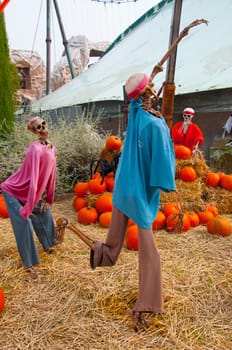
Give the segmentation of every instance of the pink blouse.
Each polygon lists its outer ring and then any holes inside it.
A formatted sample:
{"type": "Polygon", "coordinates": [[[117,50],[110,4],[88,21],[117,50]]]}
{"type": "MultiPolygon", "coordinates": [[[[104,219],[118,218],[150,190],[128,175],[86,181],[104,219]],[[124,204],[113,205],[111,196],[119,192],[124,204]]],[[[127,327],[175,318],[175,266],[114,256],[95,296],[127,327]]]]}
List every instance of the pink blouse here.
{"type": "Polygon", "coordinates": [[[20,215],[26,220],[31,214],[33,209],[41,198],[44,192],[46,191],[44,200],[49,204],[54,203],[55,191],[56,167],[56,147],[49,148],[38,141],[33,141],[30,145],[27,150],[23,163],[14,174],[13,174],[0,185],[1,189],[5,192],[19,200],[21,202],[26,204],[20,208],[20,215]]]}

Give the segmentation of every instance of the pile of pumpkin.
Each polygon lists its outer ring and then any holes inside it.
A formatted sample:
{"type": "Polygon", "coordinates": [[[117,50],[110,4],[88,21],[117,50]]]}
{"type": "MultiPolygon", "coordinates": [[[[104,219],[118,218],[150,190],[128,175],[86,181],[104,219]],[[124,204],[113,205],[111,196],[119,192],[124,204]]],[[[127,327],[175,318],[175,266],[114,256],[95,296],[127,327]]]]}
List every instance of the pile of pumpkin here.
{"type": "MultiPolygon", "coordinates": [[[[206,163],[202,153],[198,152],[194,155],[189,148],[182,145],[174,145],[174,147],[176,158],[176,182],[177,188],[184,198],[185,205],[191,210],[197,211],[206,204],[210,203],[216,205],[218,208],[220,213],[231,214],[232,212],[232,198],[231,194],[232,188],[232,174],[225,174],[221,172],[213,172],[206,163]]],[[[163,201],[167,203],[167,197],[163,196],[163,201]]]]}
{"type": "MultiPolygon", "coordinates": [[[[186,160],[191,158],[192,162],[192,164],[183,166],[179,171],[178,175],[181,180],[190,182],[195,180],[197,177],[197,173],[194,168],[194,158],[190,149],[187,147],[183,145],[174,145],[174,149],[176,158],[178,161],[179,159],[186,160]]],[[[222,172],[212,172],[207,166],[201,153],[197,154],[200,155],[200,159],[204,166],[203,168],[205,172],[205,181],[206,185],[213,187],[215,187],[219,186],[224,189],[231,191],[232,191],[232,175],[230,174],[226,174],[222,172]]]]}
{"type": "MultiPolygon", "coordinates": [[[[218,215],[218,211],[216,207],[211,205],[207,206],[204,211],[196,213],[194,212],[182,212],[180,208],[177,203],[173,202],[169,202],[164,206],[163,210],[159,210],[153,222],[152,227],[153,231],[164,229],[171,233],[184,233],[196,226],[201,225],[205,225],[208,233],[216,235],[224,236],[229,236],[232,231],[232,226],[229,220],[225,217],[218,215]]],[[[133,250],[138,250],[138,228],[136,224],[129,220],[126,236],[125,242],[128,249],[133,250]]]]}
{"type": "MultiPolygon", "coordinates": [[[[199,225],[205,225],[209,233],[227,236],[231,234],[231,225],[228,219],[219,214],[217,206],[203,203],[201,199],[196,211],[194,210],[186,210],[174,201],[170,194],[165,193],[158,212],[152,226],[153,230],[165,229],[169,232],[187,232],[191,227],[195,227],[199,225]]],[[[93,223],[98,223],[103,227],[109,227],[112,210],[112,194],[114,186],[114,173],[110,172],[103,179],[99,172],[96,172],[88,182],[79,182],[75,184],[74,189],[75,196],[73,202],[73,206],[77,213],[77,219],[79,223],[87,225],[93,223]]],[[[212,173],[202,158],[192,156],[190,149],[181,145],[175,145],[175,153],[177,162],[176,181],[179,181],[178,192],[180,192],[184,182],[188,184],[194,182],[197,178],[201,182],[203,181],[208,187],[216,184],[215,178],[220,177],[221,185],[230,182],[231,175],[219,174],[212,173]],[[229,181],[222,181],[223,177],[229,178],[229,181]],[[186,159],[188,162],[186,166],[186,159]]],[[[100,153],[99,157],[106,157],[108,160],[113,158],[114,154],[121,151],[122,141],[116,136],[110,136],[106,141],[104,149],[100,153]]],[[[132,220],[129,220],[126,236],[126,244],[128,249],[138,250],[138,228],[132,220]]],[[[191,197],[194,197],[191,187],[190,189],[191,197]]]]}
{"type": "MultiPolygon", "coordinates": [[[[102,227],[108,227],[111,219],[112,205],[112,194],[114,187],[114,172],[111,171],[104,176],[100,174],[100,167],[91,177],[89,181],[85,182],[79,182],[75,184],[74,188],[74,192],[75,196],[73,200],[73,206],[77,213],[77,220],[82,224],[86,225],[99,222],[102,227]]],[[[104,148],[100,151],[99,159],[104,159],[110,162],[114,159],[115,155],[119,155],[121,151],[122,145],[122,141],[119,137],[112,135],[107,138],[105,144],[104,148]]]]}

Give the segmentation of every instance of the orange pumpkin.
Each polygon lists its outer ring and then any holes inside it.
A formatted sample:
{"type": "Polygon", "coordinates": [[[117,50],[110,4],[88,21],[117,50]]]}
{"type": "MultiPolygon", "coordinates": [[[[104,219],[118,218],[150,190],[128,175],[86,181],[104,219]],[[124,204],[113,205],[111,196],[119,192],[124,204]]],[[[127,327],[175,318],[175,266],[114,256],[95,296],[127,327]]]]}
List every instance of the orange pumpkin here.
{"type": "Polygon", "coordinates": [[[174,147],[175,157],[178,159],[188,159],[191,155],[192,154],[191,150],[187,147],[183,145],[181,145],[175,144],[174,147]]]}
{"type": "Polygon", "coordinates": [[[163,212],[159,210],[152,224],[152,228],[153,230],[157,230],[162,229],[165,225],[166,221],[166,217],[164,213],[163,212]]]}
{"type": "Polygon", "coordinates": [[[92,174],[91,179],[102,179],[102,177],[100,173],[99,172],[95,172],[97,173],[92,174]]]}
{"type": "Polygon", "coordinates": [[[226,174],[222,176],[220,182],[221,187],[227,190],[232,191],[232,175],[226,175],[226,174]]]}
{"type": "Polygon", "coordinates": [[[78,222],[80,222],[82,224],[88,225],[92,223],[96,223],[98,220],[98,213],[96,209],[92,207],[90,208],[86,207],[79,209],[77,216],[78,214],[78,222]]]}
{"type": "Polygon", "coordinates": [[[220,179],[220,175],[217,173],[213,172],[209,172],[208,174],[207,172],[206,179],[206,185],[213,187],[217,187],[219,185],[220,179]]]}
{"type": "Polygon", "coordinates": [[[129,218],[128,221],[128,227],[134,225],[136,225],[134,221],[129,218]]]}
{"type": "Polygon", "coordinates": [[[205,225],[207,225],[207,222],[214,217],[214,215],[211,211],[207,210],[203,211],[197,212],[198,218],[199,216],[200,224],[205,225]]]}
{"type": "Polygon", "coordinates": [[[188,216],[190,222],[190,226],[193,227],[195,227],[199,225],[200,221],[198,216],[197,213],[196,213],[192,211],[187,211],[189,212],[186,212],[187,217],[188,216]]]}
{"type": "Polygon", "coordinates": [[[76,212],[77,210],[77,212],[81,209],[87,206],[88,204],[88,200],[87,198],[79,197],[76,196],[73,200],[73,206],[76,212]]]}
{"type": "Polygon", "coordinates": [[[90,193],[93,194],[98,194],[103,193],[106,189],[106,185],[105,181],[102,182],[101,178],[95,178],[97,179],[93,179],[88,182],[88,188],[90,193]]]}
{"type": "Polygon", "coordinates": [[[179,178],[184,181],[189,182],[190,182],[194,181],[197,177],[197,176],[196,172],[193,167],[189,166],[186,166],[182,168],[179,172],[179,178]]]}
{"type": "Polygon", "coordinates": [[[163,212],[167,218],[170,214],[176,213],[179,213],[180,211],[179,207],[178,207],[177,203],[173,202],[169,202],[165,204],[163,208],[163,212]]]}
{"type": "Polygon", "coordinates": [[[218,172],[218,173],[220,177],[219,186],[221,186],[221,182],[222,178],[225,174],[224,172],[218,172]]]}
{"type": "Polygon", "coordinates": [[[0,217],[4,218],[8,218],[9,216],[8,210],[3,196],[2,196],[0,200],[0,217]]]}
{"type": "Polygon", "coordinates": [[[87,194],[88,190],[88,182],[79,182],[75,184],[74,189],[74,193],[79,197],[83,197],[87,194]]]}
{"type": "Polygon", "coordinates": [[[5,297],[4,292],[2,288],[0,288],[0,311],[1,313],[4,308],[5,304],[5,297]]]}
{"type": "Polygon", "coordinates": [[[114,177],[112,176],[106,176],[105,179],[106,185],[106,189],[111,192],[113,192],[114,186],[114,177]]]}
{"type": "Polygon", "coordinates": [[[118,137],[113,135],[111,136],[110,136],[106,139],[105,148],[109,151],[118,151],[120,150],[122,145],[122,140],[118,137]]]}
{"type": "Polygon", "coordinates": [[[229,220],[226,218],[222,216],[218,215],[219,216],[214,217],[208,221],[207,226],[207,230],[209,233],[223,236],[227,236],[231,235],[232,230],[232,226],[229,220]]]}
{"type": "Polygon", "coordinates": [[[169,215],[166,220],[166,226],[168,231],[171,232],[178,232],[176,233],[187,232],[190,228],[190,221],[188,216],[185,212],[182,217],[182,215],[178,213],[174,213],[170,215],[169,215]]]}
{"type": "Polygon", "coordinates": [[[107,192],[105,193],[104,193],[97,198],[95,203],[95,207],[99,213],[106,212],[111,212],[112,210],[112,194],[111,192],[107,192]]]}
{"type": "Polygon", "coordinates": [[[129,227],[128,226],[126,233],[126,239],[125,237],[126,242],[126,246],[129,250],[133,250],[137,251],[138,249],[138,229],[137,225],[133,225],[129,227]]]}
{"type": "Polygon", "coordinates": [[[217,216],[218,214],[218,208],[217,207],[213,205],[207,204],[206,207],[207,210],[213,213],[214,216],[217,216]]]}
{"type": "Polygon", "coordinates": [[[99,222],[100,226],[105,227],[109,227],[111,219],[112,213],[113,212],[102,212],[104,213],[100,214],[99,218],[99,222]]]}

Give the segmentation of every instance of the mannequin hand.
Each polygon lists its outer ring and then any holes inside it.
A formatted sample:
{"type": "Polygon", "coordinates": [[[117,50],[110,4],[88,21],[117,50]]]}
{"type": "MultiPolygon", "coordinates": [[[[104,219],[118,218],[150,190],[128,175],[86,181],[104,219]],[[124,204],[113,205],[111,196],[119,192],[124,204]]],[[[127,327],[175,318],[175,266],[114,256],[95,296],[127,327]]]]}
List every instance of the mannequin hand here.
{"type": "Polygon", "coordinates": [[[48,210],[49,206],[49,204],[43,200],[42,200],[40,208],[40,212],[43,212],[48,210]]]}
{"type": "Polygon", "coordinates": [[[197,143],[194,147],[194,149],[192,153],[195,157],[196,156],[199,150],[198,148],[198,144],[197,143]]]}

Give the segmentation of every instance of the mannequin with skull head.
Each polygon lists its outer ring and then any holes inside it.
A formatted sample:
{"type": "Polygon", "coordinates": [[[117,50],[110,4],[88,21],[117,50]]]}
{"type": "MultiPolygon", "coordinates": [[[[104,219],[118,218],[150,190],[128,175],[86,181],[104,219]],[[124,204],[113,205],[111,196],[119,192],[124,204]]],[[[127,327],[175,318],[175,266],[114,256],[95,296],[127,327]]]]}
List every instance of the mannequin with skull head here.
{"type": "Polygon", "coordinates": [[[158,99],[153,87],[149,82],[149,78],[143,73],[136,73],[127,80],[125,90],[130,100],[130,107],[129,120],[123,149],[116,172],[115,183],[113,195],[113,206],[111,224],[105,242],[93,241],[94,248],[90,252],[90,264],[93,269],[100,266],[111,266],[115,264],[123,246],[129,217],[138,225],[139,252],[138,256],[139,262],[139,296],[130,313],[132,317],[136,331],[141,327],[145,329],[147,325],[141,313],[162,313],[163,307],[161,281],[161,266],[159,253],[155,245],[152,230],[152,223],[157,213],[159,205],[160,191],[176,191],[175,178],[175,158],[169,129],[164,118],[156,111],[152,109],[152,103],[158,99]]]}
{"type": "Polygon", "coordinates": [[[31,142],[28,148],[24,159],[19,169],[4,181],[0,185],[8,210],[17,245],[23,266],[30,272],[32,276],[36,276],[34,266],[40,262],[33,236],[34,230],[44,250],[49,251],[55,244],[55,226],[49,205],[53,204],[55,193],[56,163],[56,148],[48,140],[48,124],[41,118],[37,116],[30,119],[27,125],[28,130],[37,135],[39,140],[31,142]]]}
{"type": "Polygon", "coordinates": [[[188,107],[183,110],[183,121],[176,123],[171,130],[171,135],[174,142],[174,144],[180,144],[185,146],[191,149],[191,151],[197,151],[198,147],[200,147],[204,142],[204,138],[201,130],[196,124],[192,122],[193,117],[195,116],[195,112],[193,108],[188,107]]]}
{"type": "Polygon", "coordinates": [[[38,135],[39,139],[41,143],[47,145],[51,145],[48,147],[52,147],[52,146],[48,140],[48,126],[46,122],[41,118],[37,116],[30,119],[27,126],[28,130],[37,135],[38,135]]]}

